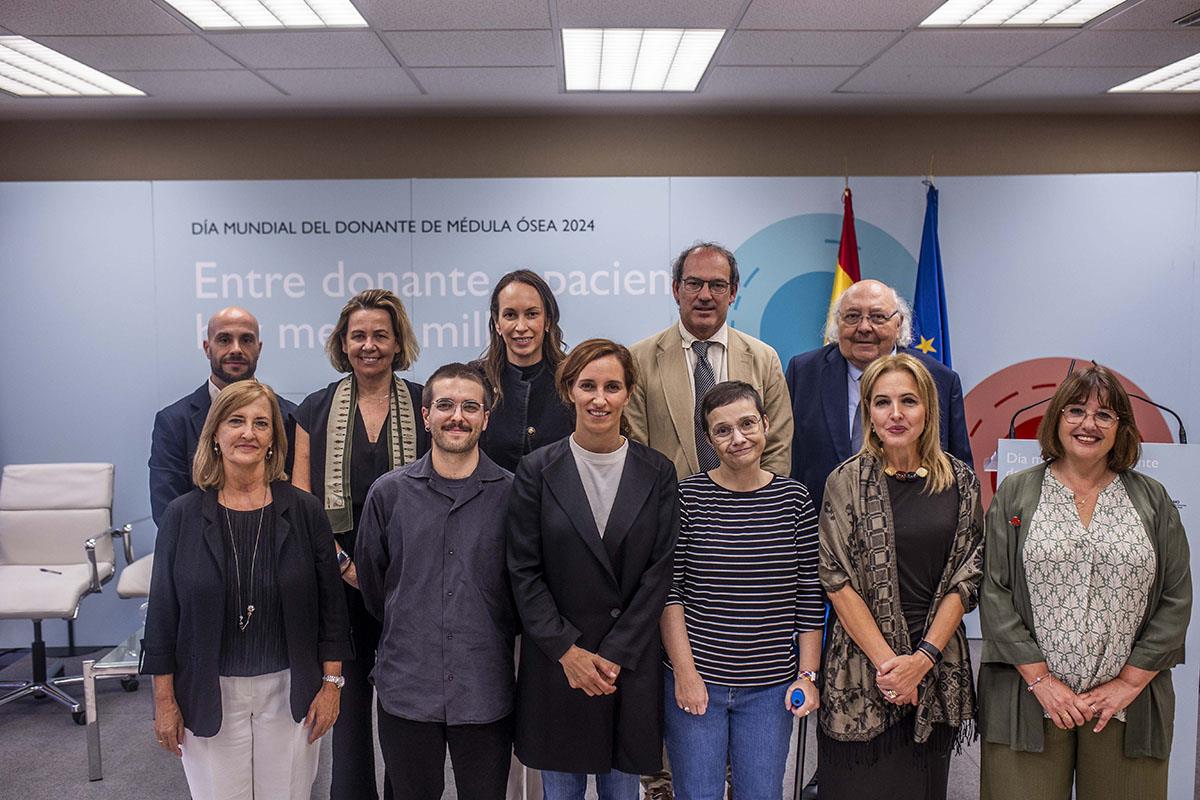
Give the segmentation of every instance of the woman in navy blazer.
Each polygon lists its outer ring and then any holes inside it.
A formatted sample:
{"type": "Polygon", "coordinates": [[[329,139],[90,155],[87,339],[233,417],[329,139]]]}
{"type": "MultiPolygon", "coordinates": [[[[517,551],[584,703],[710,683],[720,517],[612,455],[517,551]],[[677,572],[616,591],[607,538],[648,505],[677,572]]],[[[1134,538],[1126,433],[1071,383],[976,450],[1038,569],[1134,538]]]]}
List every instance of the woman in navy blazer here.
{"type": "Polygon", "coordinates": [[[192,796],[198,800],[254,794],[256,798],[308,798],[315,775],[318,747],[314,743],[331,727],[338,713],[342,661],[351,657],[346,611],[329,523],[317,499],[287,484],[283,468],[287,445],[279,406],[271,388],[251,380],[228,385],[215,400],[207,418],[193,466],[193,481],[199,487],[169,504],[159,530],[143,650],[142,673],[154,675],[156,736],[161,747],[182,758],[192,796]]]}
{"type": "Polygon", "coordinates": [[[596,338],[579,344],[559,367],[556,381],[561,396],[575,407],[575,433],[524,456],[517,468],[507,517],[509,573],[525,637],[518,670],[515,752],[524,765],[541,770],[546,800],[583,800],[588,773],[597,774],[600,800],[623,800],[640,796],[638,775],[657,771],[661,767],[662,670],[658,624],[671,579],[672,554],[680,523],[675,468],[665,456],[621,435],[622,413],[636,380],[636,370],[626,347],[596,338]]]}

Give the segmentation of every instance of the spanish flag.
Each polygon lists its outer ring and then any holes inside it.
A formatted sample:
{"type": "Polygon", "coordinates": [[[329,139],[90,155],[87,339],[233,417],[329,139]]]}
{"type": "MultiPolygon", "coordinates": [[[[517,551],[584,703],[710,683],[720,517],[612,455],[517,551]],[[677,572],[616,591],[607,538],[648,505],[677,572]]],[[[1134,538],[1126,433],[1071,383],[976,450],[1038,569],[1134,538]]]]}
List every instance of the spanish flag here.
{"type": "Polygon", "coordinates": [[[854,283],[861,280],[861,276],[855,230],[851,190],[847,187],[843,193],[844,214],[841,237],[835,270],[827,319],[832,319],[836,311],[836,304],[841,294],[854,283]]]}

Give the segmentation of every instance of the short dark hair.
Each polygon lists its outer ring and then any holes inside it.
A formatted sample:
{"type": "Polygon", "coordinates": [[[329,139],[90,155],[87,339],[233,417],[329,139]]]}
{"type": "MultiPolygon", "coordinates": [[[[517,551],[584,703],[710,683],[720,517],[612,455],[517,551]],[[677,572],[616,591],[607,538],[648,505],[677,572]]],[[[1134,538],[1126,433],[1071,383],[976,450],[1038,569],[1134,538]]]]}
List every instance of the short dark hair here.
{"type": "Polygon", "coordinates": [[[1044,460],[1049,461],[1061,458],[1066,454],[1058,435],[1058,428],[1063,410],[1068,405],[1085,404],[1093,392],[1097,393],[1099,402],[1117,413],[1118,421],[1114,444],[1107,456],[1107,467],[1117,473],[1126,471],[1136,464],[1140,456],[1141,435],[1136,425],[1129,396],[1112,370],[1094,363],[1090,366],[1072,373],[1059,385],[1040,423],[1037,436],[1044,460]]]}
{"type": "Polygon", "coordinates": [[[765,417],[765,410],[761,396],[753,386],[743,381],[725,381],[717,384],[703,396],[700,411],[703,428],[707,434],[708,428],[708,416],[715,410],[743,399],[752,400],[759,415],[765,417]]]}
{"type": "Polygon", "coordinates": [[[571,399],[571,387],[585,367],[598,359],[610,356],[615,357],[622,367],[627,391],[632,392],[637,383],[638,377],[637,370],[632,356],[625,346],[607,339],[594,338],[586,340],[578,344],[559,365],[555,377],[556,386],[560,399],[569,406],[573,406],[571,399]]]}
{"type": "Polygon", "coordinates": [[[739,285],[740,278],[736,258],[732,252],[720,244],[713,242],[696,242],[681,252],[676,258],[672,266],[672,280],[674,284],[678,284],[682,281],[684,264],[688,256],[697,251],[709,250],[722,256],[729,263],[731,285],[735,290],[739,285]]]}
{"type": "Polygon", "coordinates": [[[482,372],[475,367],[459,362],[453,362],[441,366],[434,371],[426,381],[422,390],[421,404],[423,408],[429,409],[433,401],[433,386],[436,381],[446,379],[461,379],[473,381],[479,384],[483,390],[485,409],[491,409],[492,395],[482,372]]]}

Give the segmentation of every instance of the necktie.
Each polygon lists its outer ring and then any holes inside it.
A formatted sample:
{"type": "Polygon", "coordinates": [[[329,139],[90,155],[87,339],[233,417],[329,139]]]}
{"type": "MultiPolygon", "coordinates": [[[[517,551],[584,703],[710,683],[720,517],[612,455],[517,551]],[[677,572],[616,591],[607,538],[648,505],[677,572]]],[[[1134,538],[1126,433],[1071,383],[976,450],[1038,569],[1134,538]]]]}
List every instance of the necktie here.
{"type": "Polygon", "coordinates": [[[695,434],[697,454],[700,470],[706,472],[718,467],[720,462],[715,450],[705,434],[700,412],[701,403],[705,394],[715,386],[715,380],[712,368],[707,359],[707,352],[711,343],[706,341],[693,341],[691,348],[697,358],[693,374],[695,393],[695,434]]]}
{"type": "Polygon", "coordinates": [[[861,413],[861,400],[855,410],[851,432],[851,455],[858,453],[862,446],[863,442],[862,420],[861,413]]]}

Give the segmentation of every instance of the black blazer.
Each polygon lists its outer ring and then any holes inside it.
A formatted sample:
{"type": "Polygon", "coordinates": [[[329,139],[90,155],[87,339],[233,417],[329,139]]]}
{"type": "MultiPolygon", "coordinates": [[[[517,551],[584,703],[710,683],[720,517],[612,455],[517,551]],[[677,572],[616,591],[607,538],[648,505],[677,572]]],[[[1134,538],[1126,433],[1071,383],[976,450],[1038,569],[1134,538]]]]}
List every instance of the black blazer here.
{"type": "MultiPolygon", "coordinates": [[[[168,505],[157,538],[141,666],[142,674],[173,674],[175,695],[186,727],[196,736],[213,736],[220,730],[222,709],[219,682],[220,647],[225,619],[225,548],[216,491],[194,489],[168,505]]],[[[283,481],[271,485],[275,518],[275,565],[282,606],[291,680],[290,706],[294,720],[302,721],[321,686],[322,661],[345,661],[352,657],[345,599],[334,553],[333,536],[326,516],[317,499],[283,481]]]]}
{"type": "MultiPolygon", "coordinates": [[[[792,477],[803,483],[813,498],[815,507],[820,511],[826,479],[836,466],[851,457],[847,388],[847,363],[837,342],[793,357],[786,370],[786,380],[793,406],[792,477]]],[[[941,446],[943,450],[973,467],[973,461],[964,414],[962,386],[957,373],[921,352],[907,348],[898,348],[897,352],[913,355],[928,368],[937,388],[940,411],[939,417],[941,446]]]]}
{"type": "Polygon", "coordinates": [[[530,768],[601,774],[612,769],[648,775],[661,767],[662,675],[659,622],[671,580],[672,557],[680,523],[676,471],[666,456],[631,440],[623,473],[603,538],[598,531],[567,438],[534,451],[522,459],[516,472],[507,517],[508,563],[515,601],[524,627],[518,674],[515,745],[518,757],[530,768]],[[569,686],[558,660],[574,643],[622,666],[614,695],[594,698],[569,686]]]}
{"type": "MultiPolygon", "coordinates": [[[[198,389],[157,412],[154,422],[149,463],[149,482],[152,516],[156,526],[161,526],[166,508],[171,501],[189,491],[193,486],[191,478],[193,457],[198,445],[198,439],[211,405],[209,382],[205,381],[198,389]]],[[[279,405],[284,421],[289,446],[285,468],[290,475],[294,457],[294,420],[295,404],[279,395],[279,405]]]]}
{"type": "MultiPolygon", "coordinates": [[[[569,435],[574,431],[575,419],[574,409],[567,406],[559,399],[554,381],[554,370],[547,365],[530,381],[521,381],[521,370],[510,363],[505,363],[502,373],[503,395],[501,402],[491,410],[487,428],[481,435],[479,446],[495,463],[513,473],[524,455],[569,435]],[[535,392],[547,395],[539,415],[529,416],[529,399],[535,392]]],[[[471,364],[483,372],[483,361],[477,361],[471,364]]]]}

